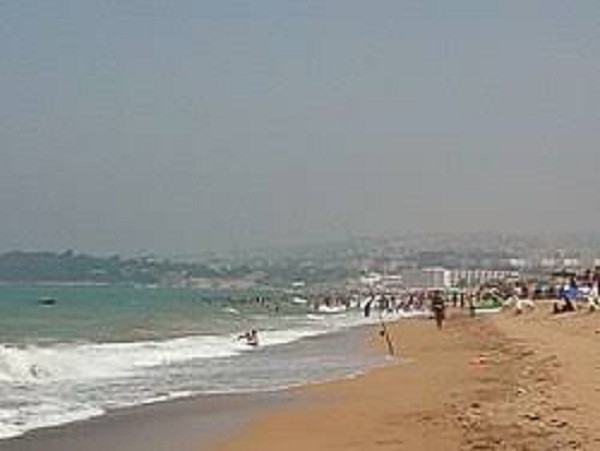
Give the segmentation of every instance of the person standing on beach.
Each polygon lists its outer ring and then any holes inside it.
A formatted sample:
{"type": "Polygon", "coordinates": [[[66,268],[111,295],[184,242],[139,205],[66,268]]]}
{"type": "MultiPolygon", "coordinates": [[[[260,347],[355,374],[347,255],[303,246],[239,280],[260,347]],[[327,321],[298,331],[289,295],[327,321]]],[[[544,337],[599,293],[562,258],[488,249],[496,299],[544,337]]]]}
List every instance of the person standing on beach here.
{"type": "Polygon", "coordinates": [[[435,318],[437,327],[441,330],[443,325],[443,321],[445,318],[445,304],[444,299],[440,291],[434,291],[431,303],[432,310],[435,318]]]}
{"type": "Polygon", "coordinates": [[[369,317],[370,315],[372,305],[373,301],[373,298],[371,298],[365,303],[364,308],[364,317],[369,317]]]}

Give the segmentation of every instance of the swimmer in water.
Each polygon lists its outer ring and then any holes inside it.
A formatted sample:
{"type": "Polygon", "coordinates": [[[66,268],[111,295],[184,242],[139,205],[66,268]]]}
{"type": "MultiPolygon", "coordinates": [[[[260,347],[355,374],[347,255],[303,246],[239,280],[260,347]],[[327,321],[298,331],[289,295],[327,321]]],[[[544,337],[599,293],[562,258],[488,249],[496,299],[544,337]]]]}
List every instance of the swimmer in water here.
{"type": "Polygon", "coordinates": [[[242,339],[246,340],[246,344],[252,346],[258,346],[259,343],[257,331],[253,329],[243,334],[238,337],[238,340],[242,340],[242,339]]]}

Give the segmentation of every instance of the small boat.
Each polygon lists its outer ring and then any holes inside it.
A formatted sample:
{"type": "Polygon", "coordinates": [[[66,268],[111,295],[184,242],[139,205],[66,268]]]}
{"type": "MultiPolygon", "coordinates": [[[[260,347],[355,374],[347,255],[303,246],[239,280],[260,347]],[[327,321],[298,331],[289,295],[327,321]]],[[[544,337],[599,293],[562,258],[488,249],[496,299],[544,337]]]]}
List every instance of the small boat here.
{"type": "Polygon", "coordinates": [[[47,306],[51,306],[56,304],[57,302],[57,300],[53,298],[42,298],[38,300],[38,304],[47,306]]]}

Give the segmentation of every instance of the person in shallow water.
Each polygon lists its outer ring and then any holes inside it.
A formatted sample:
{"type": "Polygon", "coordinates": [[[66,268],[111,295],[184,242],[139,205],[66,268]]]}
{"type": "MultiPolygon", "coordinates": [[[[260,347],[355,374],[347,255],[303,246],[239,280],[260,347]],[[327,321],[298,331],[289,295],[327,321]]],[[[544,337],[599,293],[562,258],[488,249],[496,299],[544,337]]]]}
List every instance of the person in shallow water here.
{"type": "Polygon", "coordinates": [[[239,340],[245,340],[247,345],[253,346],[257,346],[259,343],[257,331],[253,329],[243,334],[238,337],[239,340]]]}

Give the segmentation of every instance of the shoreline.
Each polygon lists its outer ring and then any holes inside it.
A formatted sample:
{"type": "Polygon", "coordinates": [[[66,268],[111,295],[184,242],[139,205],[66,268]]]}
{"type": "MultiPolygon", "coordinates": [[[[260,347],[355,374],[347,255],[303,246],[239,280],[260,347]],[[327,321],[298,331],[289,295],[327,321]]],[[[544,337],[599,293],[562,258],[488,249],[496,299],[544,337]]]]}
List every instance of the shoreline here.
{"type": "Polygon", "coordinates": [[[235,435],[216,444],[210,451],[321,450],[355,450],[359,451],[390,450],[501,450],[560,451],[574,449],[591,450],[600,448],[600,384],[596,380],[600,372],[600,359],[595,352],[600,336],[600,316],[583,312],[572,315],[550,315],[551,304],[539,303],[535,312],[516,316],[513,311],[470,318],[463,312],[452,312],[443,331],[436,331],[432,322],[420,320],[390,324],[391,336],[403,357],[390,366],[375,369],[356,379],[307,387],[302,394],[303,406],[283,409],[275,408],[257,415],[250,424],[236,431],[235,435]]]}
{"type": "MultiPolygon", "coordinates": [[[[0,449],[8,451],[78,451],[83,448],[87,451],[101,451],[107,449],[147,450],[149,440],[155,450],[193,450],[206,445],[219,438],[230,435],[260,412],[270,410],[276,406],[289,404],[297,401],[299,392],[309,385],[355,377],[369,370],[368,366],[357,374],[339,375],[334,374],[321,380],[310,381],[284,387],[244,392],[220,393],[200,393],[185,397],[114,409],[96,416],[66,423],[29,430],[19,436],[0,439],[0,449]]],[[[329,336],[315,336],[307,339],[314,344],[324,340],[344,341],[358,347],[358,352],[369,356],[374,353],[365,343],[374,325],[360,325],[343,331],[336,331],[329,336]]]]}
{"type": "Polygon", "coordinates": [[[247,423],[258,413],[292,402],[292,396],[288,390],[273,392],[261,392],[246,394],[210,394],[119,409],[107,413],[103,415],[76,422],[29,431],[22,436],[0,440],[0,449],[7,451],[78,451],[84,449],[88,451],[104,451],[118,449],[133,451],[163,450],[184,451],[197,449],[227,436],[247,423]]]}
{"type": "MultiPolygon", "coordinates": [[[[386,328],[397,354],[389,364],[369,371],[355,378],[305,386],[298,392],[303,405],[282,409],[274,409],[259,413],[250,424],[238,431],[234,436],[216,443],[210,451],[249,451],[285,449],[291,451],[310,449],[319,450],[355,449],[365,451],[373,449],[449,449],[448,444],[458,441],[458,436],[452,428],[440,429],[435,421],[428,425],[428,419],[436,416],[434,411],[445,390],[445,384],[450,381],[455,385],[464,375],[463,371],[438,372],[440,366],[451,368],[452,360],[457,357],[455,352],[443,352],[448,348],[447,337],[461,341],[460,334],[450,328],[441,332],[437,330],[433,322],[422,317],[408,320],[386,323],[386,328]],[[418,441],[401,431],[418,431],[418,439],[428,436],[426,447],[418,447],[418,441]],[[420,406],[426,406],[424,416],[414,415],[420,406]],[[423,381],[428,385],[428,390],[421,390],[423,381]],[[373,439],[373,446],[368,442],[373,439]]],[[[377,325],[369,339],[369,346],[381,353],[388,353],[387,343],[379,333],[381,327],[377,325]]],[[[472,353],[460,346],[462,357],[466,359],[472,353]]]]}
{"type": "MultiPolygon", "coordinates": [[[[452,310],[443,330],[439,332],[431,320],[414,319],[385,323],[399,356],[380,367],[375,367],[360,375],[270,392],[224,395],[205,395],[118,410],[89,420],[30,432],[22,436],[0,442],[0,448],[7,451],[102,451],[112,449],[126,449],[130,451],[205,451],[334,450],[506,450],[524,449],[535,451],[582,449],[597,449],[600,445],[600,383],[595,382],[600,373],[600,359],[594,349],[600,339],[600,315],[583,312],[551,316],[549,304],[539,304],[535,312],[519,315],[509,312],[470,318],[466,312],[452,310]]],[[[365,346],[380,355],[387,354],[387,344],[379,334],[380,326],[370,326],[365,346]]]]}

